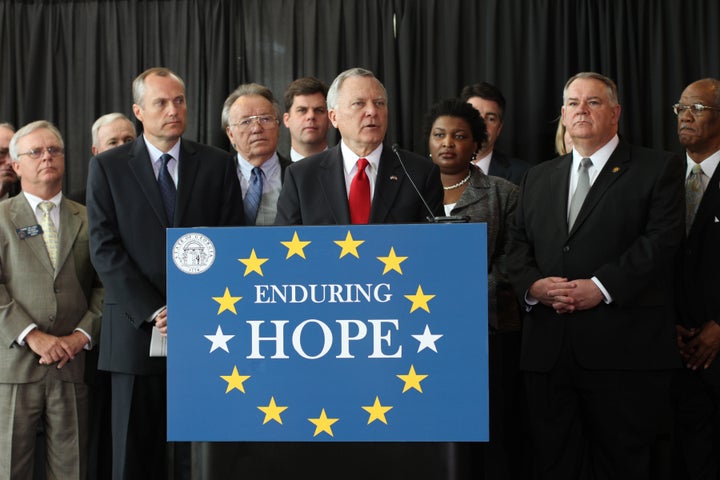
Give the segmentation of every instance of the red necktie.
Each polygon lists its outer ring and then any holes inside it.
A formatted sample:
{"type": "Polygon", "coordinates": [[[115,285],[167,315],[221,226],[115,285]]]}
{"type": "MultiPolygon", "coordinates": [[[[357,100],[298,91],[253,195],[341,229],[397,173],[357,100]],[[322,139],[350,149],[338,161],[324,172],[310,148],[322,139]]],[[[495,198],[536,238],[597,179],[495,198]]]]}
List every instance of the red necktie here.
{"type": "Polygon", "coordinates": [[[368,177],[365,171],[369,161],[365,158],[360,158],[357,162],[357,172],[351,183],[349,197],[349,204],[351,224],[367,224],[369,220],[371,203],[370,198],[370,186],[368,177]]]}

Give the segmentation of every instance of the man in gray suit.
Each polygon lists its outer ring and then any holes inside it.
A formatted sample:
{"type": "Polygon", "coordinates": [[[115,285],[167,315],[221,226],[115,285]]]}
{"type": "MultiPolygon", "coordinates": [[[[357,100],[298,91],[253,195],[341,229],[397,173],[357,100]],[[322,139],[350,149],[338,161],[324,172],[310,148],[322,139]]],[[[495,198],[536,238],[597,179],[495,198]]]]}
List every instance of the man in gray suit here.
{"type": "Polygon", "coordinates": [[[86,476],[88,386],[83,383],[85,351],[93,346],[99,335],[103,290],[90,262],[86,211],[84,207],[63,197],[61,191],[64,168],[64,144],[59,131],[48,121],[36,121],[18,130],[9,145],[13,169],[20,178],[23,193],[0,204],[0,297],[0,334],[4,348],[0,348],[0,478],[33,478],[33,454],[38,425],[45,423],[48,478],[78,479],[86,476]]]}

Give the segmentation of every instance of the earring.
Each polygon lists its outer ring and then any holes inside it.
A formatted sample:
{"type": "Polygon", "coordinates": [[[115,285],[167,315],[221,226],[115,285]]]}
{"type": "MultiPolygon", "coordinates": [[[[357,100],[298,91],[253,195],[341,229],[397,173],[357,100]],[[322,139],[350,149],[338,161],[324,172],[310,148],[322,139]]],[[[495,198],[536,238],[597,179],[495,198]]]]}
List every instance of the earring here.
{"type": "Polygon", "coordinates": [[[432,158],[432,154],[430,153],[429,152],[428,156],[431,160],[432,158]]]}
{"type": "Polygon", "coordinates": [[[473,152],[471,156],[471,162],[474,162],[477,158],[477,153],[475,152],[473,152]]]}

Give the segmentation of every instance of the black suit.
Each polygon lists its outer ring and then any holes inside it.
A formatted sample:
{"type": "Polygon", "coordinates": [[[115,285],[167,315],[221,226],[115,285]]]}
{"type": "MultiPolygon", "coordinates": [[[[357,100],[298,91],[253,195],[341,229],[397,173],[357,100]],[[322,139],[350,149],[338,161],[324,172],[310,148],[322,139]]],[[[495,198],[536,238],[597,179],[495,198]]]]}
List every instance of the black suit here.
{"type": "Polygon", "coordinates": [[[492,153],[488,175],[504,178],[517,185],[519,185],[525,172],[530,168],[530,164],[524,161],[507,155],[501,152],[494,150],[492,153]]]}
{"type": "MultiPolygon", "coordinates": [[[[680,324],[689,329],[699,329],[708,322],[720,322],[720,167],[717,167],[709,182],[690,229],[681,256],[680,282],[678,308],[680,315],[680,324]]],[[[692,371],[688,369],[679,370],[674,380],[674,392],[676,401],[678,452],[682,452],[685,466],[692,479],[701,478],[717,479],[720,459],[720,445],[718,435],[720,431],[720,360],[716,357],[709,368],[692,371]]]]}
{"type": "Polygon", "coordinates": [[[512,242],[509,257],[509,275],[522,301],[533,282],[553,275],[571,280],[597,278],[612,297],[610,305],[602,301],[593,308],[559,316],[549,305],[537,304],[531,307],[524,318],[521,369],[531,373],[526,375],[530,410],[538,437],[536,450],[544,478],[581,478],[577,466],[581,460],[571,457],[574,448],[580,457],[585,439],[590,438],[590,467],[598,479],[619,466],[625,469],[621,475],[616,469],[614,478],[642,478],[643,458],[655,433],[655,407],[664,400],[670,369],[679,366],[674,338],[674,320],[671,289],[672,274],[671,261],[684,234],[683,183],[683,162],[675,155],[635,147],[621,141],[592,185],[571,232],[567,228],[568,194],[572,153],[529,169],[522,182],[520,200],[511,232],[512,242]]]}
{"type": "MultiPolygon", "coordinates": [[[[257,444],[249,444],[248,460],[238,462],[238,466],[247,474],[259,478],[291,478],[304,475],[322,479],[336,478],[353,479],[384,478],[442,478],[448,475],[448,456],[452,456],[447,444],[427,443],[362,443],[322,444],[300,442],[294,443],[273,444],[272,448],[257,444]]],[[[279,200],[276,225],[345,225],[350,223],[347,191],[344,177],[341,147],[338,145],[324,152],[306,158],[288,167],[279,200]]],[[[429,212],[407,179],[395,154],[384,146],[379,164],[369,223],[414,223],[425,222],[429,212]]],[[[427,158],[403,151],[401,155],[408,171],[435,215],[443,215],[443,191],[438,168],[427,158]]]]}
{"type": "MultiPolygon", "coordinates": [[[[334,147],[290,165],[286,171],[282,189],[278,202],[276,224],[283,225],[303,224],[308,225],[350,224],[347,189],[344,178],[341,148],[339,144],[334,147]]],[[[376,180],[369,223],[424,223],[429,212],[408,180],[395,154],[388,147],[383,147],[376,180]]],[[[443,192],[438,169],[430,160],[410,152],[402,151],[403,161],[410,175],[435,216],[443,215],[443,192]]]]}
{"type": "Polygon", "coordinates": [[[99,367],[113,373],[113,450],[114,476],[121,473],[115,466],[125,466],[126,478],[141,478],[162,475],[164,444],[152,445],[154,432],[165,439],[165,358],[149,358],[149,348],[152,326],[148,321],[155,312],[166,304],[166,264],[165,229],[169,227],[218,226],[242,225],[244,221],[240,188],[232,159],[229,154],[213,147],[182,140],[178,162],[178,178],[175,219],[167,219],[145,142],[142,136],[134,141],[103,153],[90,160],[87,193],[91,259],[105,287],[105,295],[99,367]],[[128,420],[144,422],[136,440],[146,440],[151,446],[133,445],[133,438],[121,438],[121,429],[128,429],[128,420]],[[129,378],[129,389],[115,388],[117,379],[129,378]],[[150,398],[138,398],[140,384],[150,398]]]}

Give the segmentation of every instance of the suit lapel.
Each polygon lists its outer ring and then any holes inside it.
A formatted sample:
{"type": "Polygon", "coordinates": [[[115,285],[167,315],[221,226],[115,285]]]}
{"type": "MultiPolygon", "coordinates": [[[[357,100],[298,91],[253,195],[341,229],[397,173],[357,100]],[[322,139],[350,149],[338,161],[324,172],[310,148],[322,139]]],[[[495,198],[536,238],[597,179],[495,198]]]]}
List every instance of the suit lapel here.
{"type": "Polygon", "coordinates": [[[175,217],[170,225],[181,225],[183,215],[190,199],[199,166],[199,159],[193,146],[187,142],[181,140],[180,157],[178,160],[178,184],[175,217]]]}
{"type": "Polygon", "coordinates": [[[71,252],[73,245],[82,225],[82,221],[79,210],[63,197],[60,210],[60,223],[61,227],[59,231],[58,259],[57,263],[58,267],[56,272],[60,270],[64,264],[68,256],[71,252]]]}
{"type": "MultiPolygon", "coordinates": [[[[480,217],[487,218],[487,201],[489,186],[490,186],[486,175],[473,171],[469,184],[458,200],[453,210],[465,208],[471,205],[478,204],[474,209],[480,217]]],[[[474,169],[481,170],[477,167],[472,168],[474,169]]]]}
{"type": "MultiPolygon", "coordinates": [[[[30,226],[38,225],[37,219],[31,208],[29,203],[24,195],[19,195],[6,201],[11,202],[11,219],[16,229],[24,228],[30,226]]],[[[37,258],[39,263],[43,266],[51,276],[54,276],[55,270],[52,265],[42,235],[36,235],[32,237],[27,237],[23,240],[37,258]]]]}
{"type": "Polygon", "coordinates": [[[129,166],[136,178],[153,211],[157,217],[160,224],[164,227],[172,226],[168,222],[151,162],[143,137],[141,136],[134,141],[129,162],[129,166]]]}
{"type": "Polygon", "coordinates": [[[568,154],[561,158],[555,168],[548,172],[548,187],[551,198],[549,207],[551,211],[556,212],[554,219],[558,231],[567,231],[567,223],[568,201],[570,172],[572,165],[572,154],[568,154]]]}
{"type": "Polygon", "coordinates": [[[718,214],[720,203],[720,166],[718,166],[709,182],[707,187],[704,193],[689,232],[688,238],[690,242],[695,241],[697,236],[699,236],[704,226],[711,223],[715,222],[715,218],[718,214]]]}
{"type": "Polygon", "coordinates": [[[384,223],[397,196],[401,185],[405,180],[405,176],[402,167],[394,154],[387,148],[383,145],[377,176],[375,182],[374,194],[371,208],[370,223],[384,223]]]}
{"type": "Polygon", "coordinates": [[[334,222],[339,225],[346,225],[350,223],[350,219],[347,194],[345,183],[343,167],[343,159],[340,150],[339,144],[329,151],[327,156],[322,160],[318,181],[327,201],[327,205],[331,212],[334,222]]]}
{"type": "Polygon", "coordinates": [[[630,168],[630,155],[629,148],[621,142],[616,148],[599,174],[592,185],[574,223],[572,233],[584,222],[612,184],[620,178],[630,168]]]}

